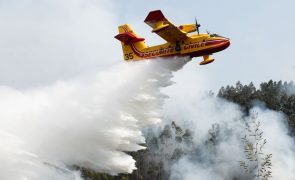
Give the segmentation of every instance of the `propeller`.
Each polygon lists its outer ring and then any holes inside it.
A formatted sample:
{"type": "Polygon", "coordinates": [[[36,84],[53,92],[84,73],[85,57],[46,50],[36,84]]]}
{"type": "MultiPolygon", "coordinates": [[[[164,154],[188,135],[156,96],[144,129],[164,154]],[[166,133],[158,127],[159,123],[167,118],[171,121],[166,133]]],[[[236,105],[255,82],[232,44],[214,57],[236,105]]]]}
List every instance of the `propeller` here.
{"type": "Polygon", "coordinates": [[[206,29],[207,34],[209,34],[211,33],[207,30],[206,29]]]}
{"type": "Polygon", "coordinates": [[[201,25],[197,23],[197,19],[195,17],[195,23],[196,29],[198,33],[199,36],[199,27],[201,27],[201,25]]]}

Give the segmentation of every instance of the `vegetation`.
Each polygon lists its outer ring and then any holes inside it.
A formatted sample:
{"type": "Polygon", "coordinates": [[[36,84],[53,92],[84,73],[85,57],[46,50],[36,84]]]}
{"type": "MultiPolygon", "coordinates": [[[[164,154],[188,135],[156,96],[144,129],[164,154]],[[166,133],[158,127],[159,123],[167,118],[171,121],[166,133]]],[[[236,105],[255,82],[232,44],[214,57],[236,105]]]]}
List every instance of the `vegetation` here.
{"type": "MultiPolygon", "coordinates": [[[[85,179],[94,180],[164,180],[169,179],[171,166],[179,159],[185,155],[198,156],[198,147],[194,147],[193,132],[189,129],[183,129],[174,122],[162,128],[157,132],[150,131],[146,133],[146,145],[147,149],[136,152],[128,152],[136,161],[137,170],[130,174],[120,174],[117,176],[112,176],[96,172],[88,169],[76,167],[80,169],[85,179]]],[[[243,85],[239,82],[234,86],[229,86],[223,87],[219,90],[218,97],[223,98],[229,101],[239,104],[247,116],[253,105],[262,105],[270,109],[284,113],[288,122],[290,134],[295,135],[295,85],[291,82],[276,82],[272,81],[261,83],[258,89],[251,83],[248,85],[243,85]]],[[[244,169],[246,173],[251,174],[259,180],[265,180],[271,178],[271,162],[272,154],[263,154],[263,150],[266,140],[263,136],[263,133],[260,129],[260,124],[254,115],[249,123],[245,121],[246,127],[246,135],[241,139],[244,145],[245,155],[245,160],[240,161],[240,166],[244,169]]],[[[220,134],[221,129],[219,124],[214,124],[208,132],[208,137],[202,145],[205,147],[206,151],[213,155],[218,153],[216,147],[222,138],[220,134]]],[[[234,179],[238,179],[236,176],[234,179]]]]}
{"type": "Polygon", "coordinates": [[[269,82],[265,82],[260,84],[260,89],[256,89],[252,82],[248,85],[243,85],[239,82],[237,82],[235,87],[231,86],[222,87],[219,91],[218,96],[232,102],[239,104],[246,113],[248,113],[250,109],[254,104],[258,104],[260,103],[266,106],[267,108],[284,113],[287,116],[288,124],[290,128],[290,132],[293,136],[295,133],[295,86],[293,82],[288,83],[280,81],[276,82],[271,80],[269,82]]]}
{"type": "Polygon", "coordinates": [[[191,152],[193,145],[193,139],[192,132],[188,129],[184,130],[173,121],[170,125],[166,125],[158,134],[150,130],[147,134],[146,139],[146,145],[147,149],[136,152],[128,152],[136,161],[136,165],[137,169],[131,174],[120,174],[117,176],[111,176],[106,174],[98,173],[92,170],[78,167],[75,168],[81,170],[83,177],[92,180],[156,180],[169,179],[171,165],[175,162],[181,157],[191,152]]]}
{"type": "Polygon", "coordinates": [[[240,165],[244,170],[246,173],[250,174],[255,178],[259,180],[268,180],[271,176],[272,173],[271,168],[272,164],[271,162],[272,154],[264,154],[263,150],[266,143],[266,139],[263,138],[263,133],[260,128],[260,123],[257,119],[257,113],[253,115],[252,115],[249,121],[245,121],[246,128],[245,126],[245,128],[247,133],[242,139],[244,146],[244,151],[246,158],[245,162],[244,160],[240,161],[240,165]]]}

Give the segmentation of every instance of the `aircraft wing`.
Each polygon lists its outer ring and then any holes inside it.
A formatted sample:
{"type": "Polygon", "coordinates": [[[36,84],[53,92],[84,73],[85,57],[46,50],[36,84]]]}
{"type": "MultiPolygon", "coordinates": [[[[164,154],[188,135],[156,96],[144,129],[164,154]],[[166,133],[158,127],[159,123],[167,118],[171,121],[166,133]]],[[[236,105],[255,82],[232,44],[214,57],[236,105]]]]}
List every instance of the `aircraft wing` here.
{"type": "Polygon", "coordinates": [[[179,29],[165,18],[163,14],[160,10],[155,10],[157,11],[151,11],[148,15],[144,21],[147,24],[154,29],[151,31],[157,34],[165,40],[169,42],[174,42],[182,40],[187,38],[188,37],[186,33],[187,32],[182,31],[179,29]]]}

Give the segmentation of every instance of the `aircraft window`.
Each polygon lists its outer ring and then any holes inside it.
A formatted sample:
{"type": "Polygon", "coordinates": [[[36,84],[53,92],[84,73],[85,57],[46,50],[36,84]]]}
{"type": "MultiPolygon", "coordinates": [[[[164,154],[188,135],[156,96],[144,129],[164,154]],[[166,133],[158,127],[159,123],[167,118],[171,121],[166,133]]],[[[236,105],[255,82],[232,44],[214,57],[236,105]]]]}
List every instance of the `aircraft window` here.
{"type": "Polygon", "coordinates": [[[222,37],[222,38],[224,37],[217,34],[210,34],[210,37],[222,37]]]}

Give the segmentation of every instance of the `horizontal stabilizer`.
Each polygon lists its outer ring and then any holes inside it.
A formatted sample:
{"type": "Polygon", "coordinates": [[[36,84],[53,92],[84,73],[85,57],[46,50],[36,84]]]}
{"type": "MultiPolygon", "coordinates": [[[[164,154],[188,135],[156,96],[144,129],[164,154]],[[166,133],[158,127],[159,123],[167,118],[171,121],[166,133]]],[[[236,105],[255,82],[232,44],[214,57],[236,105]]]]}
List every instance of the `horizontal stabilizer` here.
{"type": "Polygon", "coordinates": [[[138,42],[146,40],[143,38],[139,38],[137,37],[133,34],[129,32],[124,32],[126,33],[119,34],[115,36],[115,38],[127,45],[138,42]]]}

